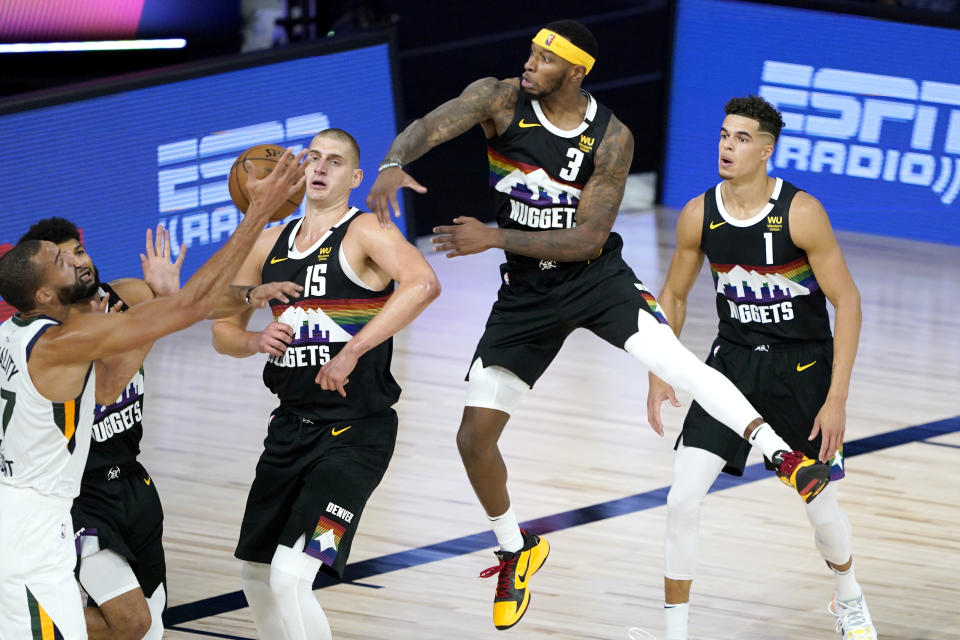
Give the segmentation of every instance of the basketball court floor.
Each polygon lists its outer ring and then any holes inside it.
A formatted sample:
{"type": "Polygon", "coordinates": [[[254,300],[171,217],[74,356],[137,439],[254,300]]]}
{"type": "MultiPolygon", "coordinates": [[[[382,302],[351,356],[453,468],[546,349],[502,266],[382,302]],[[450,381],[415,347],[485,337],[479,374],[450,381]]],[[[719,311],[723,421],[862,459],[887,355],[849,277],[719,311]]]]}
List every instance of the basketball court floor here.
{"type": "MultiPolygon", "coordinates": [[[[429,256],[444,288],[439,300],[395,339],[394,373],[405,390],[398,406],[400,429],[394,461],[363,514],[344,584],[318,583],[316,592],[337,639],[478,640],[490,638],[623,639],[634,626],[662,639],[662,557],[666,495],[671,477],[672,447],[691,398],[682,396],[683,410],[664,406],[667,435],[658,439],[646,422],[647,372],[630,357],[585,331],[577,331],[510,421],[501,439],[515,511],[532,530],[547,534],[553,551],[532,584],[532,602],[524,620],[507,632],[494,630],[490,614],[496,579],[478,579],[481,570],[495,564],[494,539],[461,465],[454,441],[465,395],[464,375],[498,287],[499,251],[453,259],[429,256]]],[[[960,248],[837,232],[863,300],[863,330],[847,408],[847,473],[839,495],[854,528],[855,567],[883,640],[960,640],[960,512],[956,482],[960,450],[960,248]]],[[[157,342],[146,363],[147,391],[143,461],[157,485],[164,503],[169,599],[167,639],[256,638],[252,618],[240,592],[239,563],[232,554],[273,398],[260,381],[263,356],[239,361],[213,352],[208,322],[157,342]]],[[[816,552],[800,499],[764,469],[756,452],[742,481],[722,477],[704,503],[701,521],[701,551],[690,616],[691,639],[710,640],[835,639],[828,608],[833,579],[816,552]]],[[[660,289],[672,251],[675,210],[622,211],[615,229],[625,238],[625,259],[654,292],[660,289]]],[[[711,283],[705,268],[690,296],[683,342],[702,358],[717,330],[711,283]]],[[[250,327],[265,326],[269,314],[258,310],[250,327]]]]}

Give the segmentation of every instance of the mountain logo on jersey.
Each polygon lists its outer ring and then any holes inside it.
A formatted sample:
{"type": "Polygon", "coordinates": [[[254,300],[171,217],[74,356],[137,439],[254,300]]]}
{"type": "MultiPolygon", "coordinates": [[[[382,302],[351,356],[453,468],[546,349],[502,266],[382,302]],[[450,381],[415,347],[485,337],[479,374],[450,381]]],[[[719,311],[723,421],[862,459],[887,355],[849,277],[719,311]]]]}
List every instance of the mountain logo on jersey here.
{"type": "Polygon", "coordinates": [[[323,343],[346,342],[361,329],[383,308],[390,296],[389,294],[377,298],[361,299],[310,299],[298,300],[292,305],[276,305],[272,307],[275,321],[287,324],[294,329],[295,337],[290,346],[305,343],[323,343]]]}
{"type": "Polygon", "coordinates": [[[758,266],[729,265],[710,263],[711,270],[717,292],[733,302],[772,302],[786,300],[799,296],[808,295],[818,290],[819,286],[807,259],[804,255],[793,262],[782,265],[758,266]]]}
{"type": "Polygon", "coordinates": [[[319,308],[306,308],[299,306],[290,306],[274,321],[289,325],[294,331],[294,338],[290,345],[310,343],[348,342],[352,336],[319,308]]]}
{"type": "Polygon", "coordinates": [[[490,185],[498,191],[506,194],[512,198],[536,207],[545,207],[555,205],[564,205],[574,207],[578,204],[583,185],[565,182],[551,178],[543,168],[523,163],[506,157],[488,147],[488,161],[490,169],[490,185]]]}

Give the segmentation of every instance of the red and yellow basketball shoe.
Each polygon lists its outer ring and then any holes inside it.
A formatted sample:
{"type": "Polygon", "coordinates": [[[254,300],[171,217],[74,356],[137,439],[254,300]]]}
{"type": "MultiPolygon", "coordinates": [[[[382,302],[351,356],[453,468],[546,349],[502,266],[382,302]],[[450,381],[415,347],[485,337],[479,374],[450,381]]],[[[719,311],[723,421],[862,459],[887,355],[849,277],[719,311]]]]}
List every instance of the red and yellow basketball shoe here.
{"type": "Polygon", "coordinates": [[[504,630],[514,626],[522,617],[526,611],[530,601],[529,580],[543,565],[549,553],[549,544],[545,539],[521,529],[524,541],[524,547],[516,552],[505,552],[501,550],[494,552],[500,562],[497,566],[491,567],[481,572],[480,577],[486,578],[499,574],[493,609],[493,620],[497,629],[504,630]]]}
{"type": "Polygon", "coordinates": [[[800,451],[777,451],[774,455],[773,462],[776,466],[776,474],[784,484],[794,488],[800,495],[806,503],[810,503],[827,485],[830,481],[830,465],[808,457],[800,451]]]}

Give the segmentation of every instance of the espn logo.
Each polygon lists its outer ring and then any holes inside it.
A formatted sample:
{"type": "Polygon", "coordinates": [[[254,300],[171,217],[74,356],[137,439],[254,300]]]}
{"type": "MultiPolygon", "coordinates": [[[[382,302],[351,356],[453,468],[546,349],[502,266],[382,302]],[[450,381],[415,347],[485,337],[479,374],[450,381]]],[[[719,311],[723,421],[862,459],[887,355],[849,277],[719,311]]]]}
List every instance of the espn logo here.
{"type": "Polygon", "coordinates": [[[960,85],[934,81],[812,66],[772,60],[765,60],[759,94],[781,110],[785,124],[772,161],[774,167],[840,175],[927,187],[946,205],[952,204],[960,192],[960,85]]]}

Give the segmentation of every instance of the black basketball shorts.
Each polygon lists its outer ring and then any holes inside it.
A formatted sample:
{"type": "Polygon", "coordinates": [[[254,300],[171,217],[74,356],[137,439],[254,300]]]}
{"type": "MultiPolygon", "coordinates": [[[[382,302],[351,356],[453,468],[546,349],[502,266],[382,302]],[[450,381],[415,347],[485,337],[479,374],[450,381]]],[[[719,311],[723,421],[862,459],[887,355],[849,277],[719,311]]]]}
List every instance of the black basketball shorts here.
{"type": "MultiPolygon", "coordinates": [[[[706,363],[726,376],[793,450],[801,451],[811,458],[818,458],[822,439],[819,433],[814,440],[808,440],[814,421],[826,398],[830,386],[833,355],[832,341],[795,343],[782,345],[743,346],[718,337],[714,342],[706,363]]],[[[733,475],[742,475],[752,445],[708,414],[695,400],[685,419],[678,443],[682,440],[684,446],[701,448],[714,453],[727,461],[724,471],[733,475]]],[[[832,480],[843,478],[842,449],[833,462],[832,480]]]]}
{"type": "Polygon", "coordinates": [[[267,435],[247,502],[235,555],[242,560],[269,564],[278,545],[292,546],[304,535],[306,553],[321,560],[324,572],[341,579],[364,506],[386,471],[394,449],[397,431],[397,414],[391,408],[375,416],[354,420],[323,424],[298,417],[279,407],[271,416],[267,435]]]}
{"type": "Polygon", "coordinates": [[[507,264],[501,265],[502,284],[471,363],[480,357],[484,366],[500,366],[512,372],[532,387],[556,356],[568,335],[577,328],[585,328],[617,348],[623,348],[626,341],[638,331],[638,314],[647,313],[663,324],[668,324],[654,298],[623,260],[618,249],[576,269],[572,274],[510,271],[507,264]]]}
{"type": "Polygon", "coordinates": [[[109,549],[126,558],[146,597],[150,597],[158,586],[165,583],[165,557],[162,545],[163,523],[163,511],[155,483],[141,464],[134,461],[129,463],[87,471],[82,479],[80,495],[73,501],[72,516],[75,530],[82,536],[96,536],[101,550],[109,549]]]}

